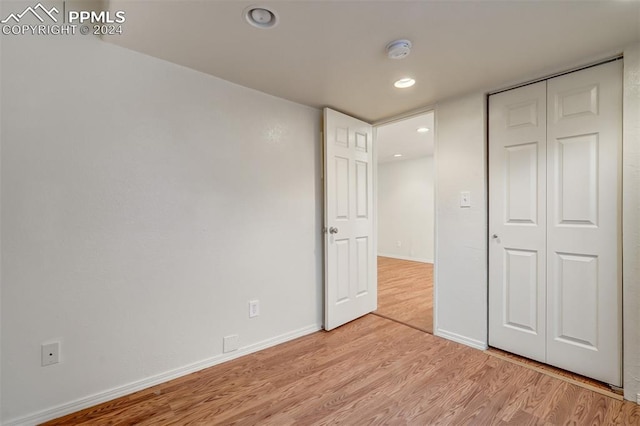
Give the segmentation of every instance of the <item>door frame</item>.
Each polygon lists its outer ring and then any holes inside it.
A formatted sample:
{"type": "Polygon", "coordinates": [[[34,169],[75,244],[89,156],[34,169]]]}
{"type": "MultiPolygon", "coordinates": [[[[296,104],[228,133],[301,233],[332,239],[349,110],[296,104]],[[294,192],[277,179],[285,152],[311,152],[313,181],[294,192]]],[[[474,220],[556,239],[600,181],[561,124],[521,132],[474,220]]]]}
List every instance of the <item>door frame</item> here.
{"type": "Polygon", "coordinates": [[[433,113],[434,117],[433,132],[434,136],[433,169],[433,199],[434,197],[433,210],[434,217],[433,232],[434,243],[433,252],[433,308],[432,313],[433,324],[432,335],[436,336],[437,324],[438,295],[437,288],[438,242],[438,220],[437,209],[438,205],[437,190],[438,183],[437,176],[437,153],[438,141],[437,110],[436,105],[432,104],[424,107],[408,111],[399,115],[373,122],[374,157],[373,180],[374,184],[373,188],[374,192],[373,199],[374,217],[374,240],[376,251],[376,260],[377,258],[378,226],[378,204],[377,200],[378,178],[378,153],[376,144],[377,128],[381,126],[395,123],[421,115],[428,113],[433,113]]]}

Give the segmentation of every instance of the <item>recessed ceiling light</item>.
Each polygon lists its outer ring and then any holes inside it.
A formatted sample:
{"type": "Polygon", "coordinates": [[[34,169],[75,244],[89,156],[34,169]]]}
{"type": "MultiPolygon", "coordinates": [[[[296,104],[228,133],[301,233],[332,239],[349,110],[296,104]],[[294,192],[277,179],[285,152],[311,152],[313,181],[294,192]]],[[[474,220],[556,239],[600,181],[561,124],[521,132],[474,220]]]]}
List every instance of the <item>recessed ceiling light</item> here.
{"type": "Polygon", "coordinates": [[[268,8],[254,5],[249,7],[245,9],[243,13],[246,20],[249,24],[257,28],[264,29],[272,28],[277,25],[279,20],[277,14],[272,10],[268,8]]]}
{"type": "Polygon", "coordinates": [[[402,157],[402,154],[394,154],[394,157],[402,157]]]}
{"type": "Polygon", "coordinates": [[[426,127],[421,127],[417,129],[417,132],[420,133],[425,133],[430,131],[430,129],[426,127]]]}
{"type": "Polygon", "coordinates": [[[415,84],[415,80],[411,78],[403,78],[399,80],[397,80],[393,85],[397,88],[407,88],[412,86],[415,84]]]}

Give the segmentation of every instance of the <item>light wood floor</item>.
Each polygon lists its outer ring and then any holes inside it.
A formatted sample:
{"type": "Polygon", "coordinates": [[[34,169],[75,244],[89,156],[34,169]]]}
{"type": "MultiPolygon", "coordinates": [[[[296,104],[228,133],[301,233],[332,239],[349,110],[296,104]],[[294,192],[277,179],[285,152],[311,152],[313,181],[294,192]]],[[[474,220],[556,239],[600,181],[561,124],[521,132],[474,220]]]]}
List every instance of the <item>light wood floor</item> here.
{"type": "MultiPolygon", "coordinates": [[[[429,333],[433,333],[433,265],[378,256],[378,309],[375,313],[386,318],[406,324],[429,333]]],[[[496,356],[542,371],[546,374],[566,380],[611,396],[618,396],[610,389],[608,385],[585,377],[493,348],[491,348],[489,354],[496,356]]]]}
{"type": "Polygon", "coordinates": [[[622,389],[613,389],[606,383],[602,382],[565,370],[546,364],[522,357],[518,355],[504,351],[498,348],[490,347],[486,353],[537,371],[542,373],[577,385],[623,401],[623,393],[622,389]]]}
{"type": "Polygon", "coordinates": [[[396,259],[385,257],[378,257],[378,308],[376,313],[388,318],[410,325],[426,332],[433,333],[433,264],[423,263],[396,259]]]}
{"type": "Polygon", "coordinates": [[[198,372],[48,423],[52,425],[101,425],[110,424],[175,425],[195,424],[206,425],[325,425],[332,424],[355,425],[448,425],[544,425],[640,425],[640,407],[632,403],[616,400],[450,341],[444,340],[375,315],[368,315],[330,332],[320,332],[198,372]]]}

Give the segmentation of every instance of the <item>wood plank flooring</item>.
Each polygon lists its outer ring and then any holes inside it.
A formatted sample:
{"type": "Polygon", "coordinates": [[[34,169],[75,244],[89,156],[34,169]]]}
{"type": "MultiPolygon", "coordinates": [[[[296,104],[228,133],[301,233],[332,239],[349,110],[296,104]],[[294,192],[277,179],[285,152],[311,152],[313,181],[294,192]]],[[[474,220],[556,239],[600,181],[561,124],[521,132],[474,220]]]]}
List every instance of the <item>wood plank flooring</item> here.
{"type": "Polygon", "coordinates": [[[320,332],[198,372],[48,423],[52,425],[183,425],[190,424],[213,425],[393,425],[538,425],[640,425],[640,407],[635,404],[616,400],[487,354],[374,315],[368,315],[330,332],[320,332]]]}
{"type": "Polygon", "coordinates": [[[496,356],[503,359],[541,372],[544,374],[564,380],[595,391],[602,394],[621,400],[623,399],[622,395],[622,391],[615,392],[610,388],[608,384],[546,364],[522,357],[518,355],[504,351],[500,349],[491,347],[487,352],[489,355],[496,356]]]}
{"type": "MultiPolygon", "coordinates": [[[[378,256],[378,282],[379,288],[378,303],[379,307],[376,314],[433,334],[433,265],[378,256]]],[[[495,356],[536,369],[546,374],[572,382],[610,396],[620,398],[608,385],[589,378],[521,357],[492,347],[488,353],[495,356]]]]}
{"type": "Polygon", "coordinates": [[[429,333],[433,333],[433,264],[422,263],[378,256],[378,305],[377,314],[409,325],[429,333]]]}

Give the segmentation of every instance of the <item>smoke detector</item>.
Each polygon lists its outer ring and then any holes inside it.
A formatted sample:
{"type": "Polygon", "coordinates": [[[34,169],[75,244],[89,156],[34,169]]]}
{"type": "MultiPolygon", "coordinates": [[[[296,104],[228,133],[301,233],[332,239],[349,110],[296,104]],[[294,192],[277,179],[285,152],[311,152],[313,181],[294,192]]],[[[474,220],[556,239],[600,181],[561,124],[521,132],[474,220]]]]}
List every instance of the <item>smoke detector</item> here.
{"type": "Polygon", "coordinates": [[[412,43],[408,40],[397,40],[389,43],[386,47],[387,54],[390,59],[402,59],[409,55],[412,45],[412,43]]]}

